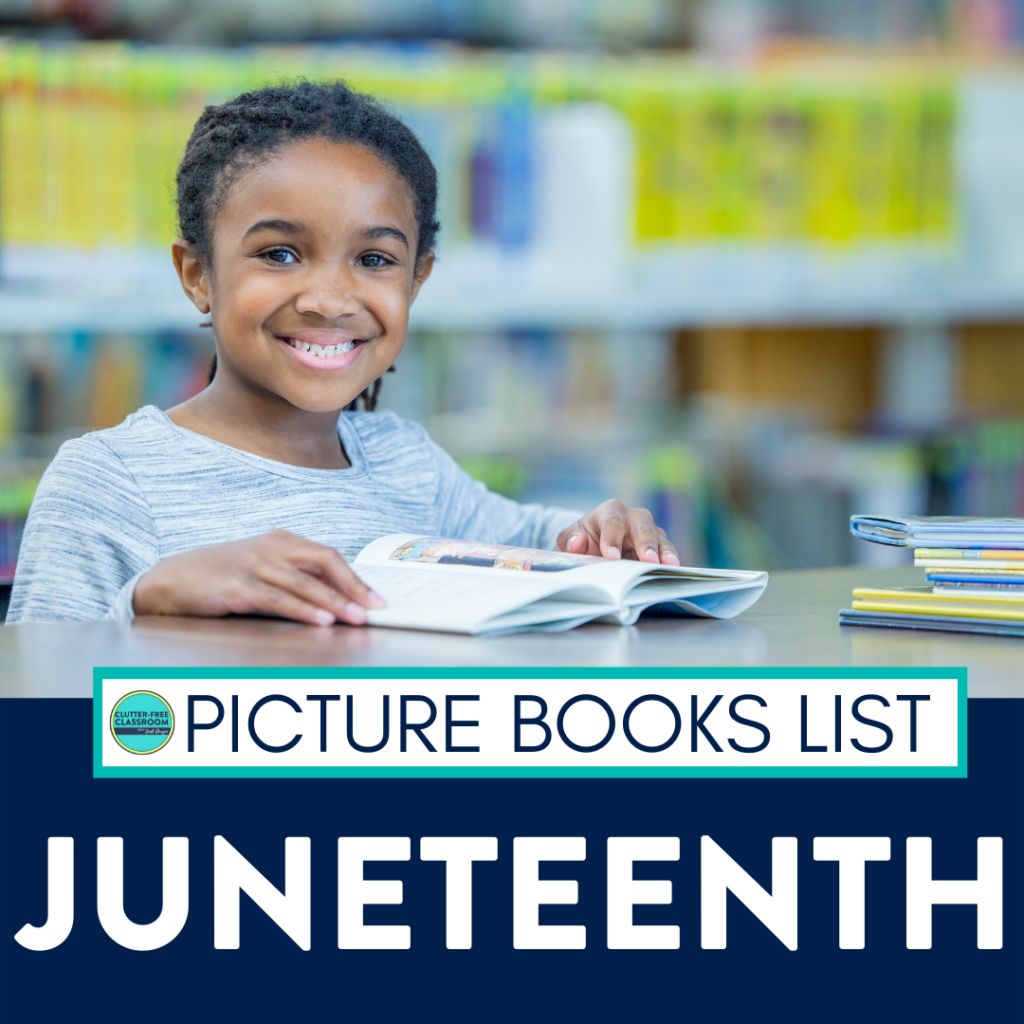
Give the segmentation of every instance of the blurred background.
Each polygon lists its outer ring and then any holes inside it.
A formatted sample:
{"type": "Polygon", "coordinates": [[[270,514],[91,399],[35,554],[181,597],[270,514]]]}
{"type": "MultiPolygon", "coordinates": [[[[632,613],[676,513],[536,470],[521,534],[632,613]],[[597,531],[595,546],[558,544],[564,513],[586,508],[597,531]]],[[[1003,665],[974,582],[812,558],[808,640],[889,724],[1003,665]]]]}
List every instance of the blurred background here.
{"type": "Polygon", "coordinates": [[[171,263],[174,169],[200,108],[265,81],[338,77],[377,95],[411,123],[437,163],[442,187],[439,265],[415,306],[410,340],[382,390],[382,405],[421,421],[470,473],[511,497],[589,508],[611,495],[652,509],[690,564],[775,569],[904,559],[901,549],[853,544],[846,521],[851,512],[1024,516],[1024,0],[288,0],[0,0],[0,581],[12,577],[22,524],[39,475],[63,439],[115,424],[143,403],[169,408],[203,387],[213,342],[179,288],[171,263]]]}

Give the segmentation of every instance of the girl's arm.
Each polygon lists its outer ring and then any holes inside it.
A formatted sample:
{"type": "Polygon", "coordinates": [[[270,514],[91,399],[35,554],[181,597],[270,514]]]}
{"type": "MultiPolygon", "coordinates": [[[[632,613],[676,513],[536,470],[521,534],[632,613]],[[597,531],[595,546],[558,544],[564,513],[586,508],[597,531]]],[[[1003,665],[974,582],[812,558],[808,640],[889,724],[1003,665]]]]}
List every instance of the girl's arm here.
{"type": "Polygon", "coordinates": [[[232,613],[268,613],[320,625],[341,621],[358,624],[366,621],[365,609],[383,604],[356,576],[337,551],[280,530],[244,540],[197,549],[161,559],[157,530],[151,511],[132,474],[103,442],[89,436],[64,444],[43,477],[31,508],[19,556],[7,622],[72,620],[125,619],[140,614],[220,616],[232,613]]]}
{"type": "Polygon", "coordinates": [[[384,607],[384,601],[364,584],[336,550],[281,529],[250,538],[195,549],[164,558],[138,578],[133,598],[134,613],[217,617],[232,614],[266,614],[324,626],[340,621],[359,626],[367,621],[366,609],[384,607]]]}
{"type": "Polygon", "coordinates": [[[92,620],[108,617],[130,617],[131,594],[136,578],[160,557],[155,528],[150,510],[136,483],[119,458],[103,442],[88,436],[65,443],[43,476],[32,504],[20,550],[6,623],[25,621],[92,620]]]}

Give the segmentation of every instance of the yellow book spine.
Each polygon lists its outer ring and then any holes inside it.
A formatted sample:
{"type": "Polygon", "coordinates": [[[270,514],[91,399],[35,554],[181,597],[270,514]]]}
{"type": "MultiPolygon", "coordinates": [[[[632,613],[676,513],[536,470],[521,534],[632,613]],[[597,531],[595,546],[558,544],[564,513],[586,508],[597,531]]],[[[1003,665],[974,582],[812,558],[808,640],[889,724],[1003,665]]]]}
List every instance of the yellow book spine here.
{"type": "Polygon", "coordinates": [[[853,591],[854,598],[874,600],[901,601],[909,600],[944,605],[966,603],[972,605],[976,603],[1015,604],[1024,607],[1024,597],[1005,592],[979,595],[966,595],[943,593],[934,593],[931,589],[923,590],[912,589],[904,591],[889,589],[858,588],[853,591]]]}
{"type": "Polygon", "coordinates": [[[3,87],[0,97],[0,187],[2,198],[0,217],[5,242],[20,243],[39,242],[42,232],[40,214],[42,203],[41,143],[40,128],[41,119],[39,49],[31,44],[9,43],[5,48],[3,87]]]}
{"type": "Polygon", "coordinates": [[[851,607],[855,610],[909,614],[955,618],[980,619],[995,619],[1011,621],[1024,621],[1024,607],[1011,609],[983,606],[959,608],[939,607],[921,602],[889,602],[878,600],[854,600],[851,607]]]}
{"type": "Polygon", "coordinates": [[[917,558],[914,563],[916,567],[921,567],[937,569],[946,569],[962,571],[1003,569],[1011,571],[1024,572],[1024,564],[1019,560],[1010,560],[1006,559],[981,561],[961,561],[946,559],[917,558]]]}
{"type": "Polygon", "coordinates": [[[916,558],[920,559],[931,558],[974,560],[996,559],[1001,560],[1019,560],[1024,567],[1024,550],[990,549],[986,550],[980,549],[939,549],[917,548],[914,553],[916,558]]]}

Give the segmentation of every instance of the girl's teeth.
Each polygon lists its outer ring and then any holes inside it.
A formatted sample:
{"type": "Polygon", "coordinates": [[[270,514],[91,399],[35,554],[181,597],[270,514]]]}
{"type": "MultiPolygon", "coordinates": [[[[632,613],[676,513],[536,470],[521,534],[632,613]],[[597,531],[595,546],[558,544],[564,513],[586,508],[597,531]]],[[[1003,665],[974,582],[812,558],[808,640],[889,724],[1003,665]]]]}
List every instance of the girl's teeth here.
{"type": "Polygon", "coordinates": [[[355,347],[356,342],[352,341],[332,346],[322,346],[315,344],[301,342],[294,340],[290,340],[290,344],[297,349],[305,351],[319,357],[329,357],[345,353],[355,347]]]}

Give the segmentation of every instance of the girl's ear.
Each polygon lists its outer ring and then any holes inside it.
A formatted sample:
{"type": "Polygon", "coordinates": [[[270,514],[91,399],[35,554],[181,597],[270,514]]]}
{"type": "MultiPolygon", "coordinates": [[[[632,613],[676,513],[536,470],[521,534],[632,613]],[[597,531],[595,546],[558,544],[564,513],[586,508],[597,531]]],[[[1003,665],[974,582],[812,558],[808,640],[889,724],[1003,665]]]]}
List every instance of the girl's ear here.
{"type": "Polygon", "coordinates": [[[197,254],[188,242],[179,238],[172,243],[172,258],[183,290],[200,312],[205,314],[210,313],[209,276],[197,254]]]}
{"type": "Polygon", "coordinates": [[[435,261],[435,252],[428,252],[417,259],[413,281],[410,300],[410,304],[415,300],[421,287],[430,275],[432,271],[435,261]]]}

